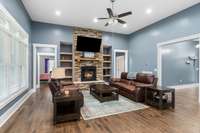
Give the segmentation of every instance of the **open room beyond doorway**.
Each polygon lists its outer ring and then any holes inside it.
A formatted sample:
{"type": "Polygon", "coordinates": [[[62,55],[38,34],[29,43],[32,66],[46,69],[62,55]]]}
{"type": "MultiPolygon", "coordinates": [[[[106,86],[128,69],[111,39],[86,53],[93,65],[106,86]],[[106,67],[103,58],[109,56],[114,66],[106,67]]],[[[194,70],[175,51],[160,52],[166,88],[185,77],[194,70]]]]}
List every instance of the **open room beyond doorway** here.
{"type": "Polygon", "coordinates": [[[49,79],[50,73],[55,67],[55,54],[53,53],[38,53],[37,56],[37,81],[38,85],[37,83],[37,88],[39,88],[41,83],[47,83],[47,82],[49,79]]]}
{"type": "MultiPolygon", "coordinates": [[[[55,68],[57,67],[57,45],[41,44],[33,44],[34,48],[33,49],[33,79],[34,79],[33,81],[33,85],[34,89],[40,88],[40,80],[42,67],[41,66],[41,59],[45,58],[44,57],[49,57],[44,59],[44,62],[44,69],[48,69],[49,70],[43,70],[48,73],[45,74],[48,74],[50,68],[53,64],[53,68],[55,68]],[[46,59],[51,59],[51,61],[49,60],[45,60],[46,59]],[[45,67],[45,66],[49,66],[49,65],[51,66],[49,67],[45,67]],[[46,65],[45,64],[46,62],[46,65]]],[[[43,76],[47,77],[46,75],[43,76]]],[[[48,78],[44,79],[47,80],[47,79],[48,78]]]]}
{"type": "MultiPolygon", "coordinates": [[[[160,43],[157,45],[158,51],[158,69],[159,85],[161,85],[173,87],[177,89],[180,88],[190,88],[199,87],[199,46],[200,34],[197,34],[177,39],[166,42],[160,43]],[[185,48],[188,51],[184,51],[185,48]]],[[[200,99],[199,97],[199,101],[200,103],[200,99]]]]}
{"type": "Polygon", "coordinates": [[[122,72],[127,72],[128,70],[128,50],[121,50],[115,49],[114,52],[114,76],[119,78],[122,72]]]}

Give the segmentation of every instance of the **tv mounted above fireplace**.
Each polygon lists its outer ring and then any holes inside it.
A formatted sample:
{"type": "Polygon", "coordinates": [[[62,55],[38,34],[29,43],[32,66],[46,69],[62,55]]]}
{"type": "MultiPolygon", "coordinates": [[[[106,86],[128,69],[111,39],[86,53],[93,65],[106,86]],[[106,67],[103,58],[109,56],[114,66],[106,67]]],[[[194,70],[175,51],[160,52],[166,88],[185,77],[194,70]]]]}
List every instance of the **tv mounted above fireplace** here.
{"type": "Polygon", "coordinates": [[[76,49],[77,51],[90,52],[100,52],[101,45],[102,39],[89,37],[79,36],[77,38],[77,45],[76,49]]]}

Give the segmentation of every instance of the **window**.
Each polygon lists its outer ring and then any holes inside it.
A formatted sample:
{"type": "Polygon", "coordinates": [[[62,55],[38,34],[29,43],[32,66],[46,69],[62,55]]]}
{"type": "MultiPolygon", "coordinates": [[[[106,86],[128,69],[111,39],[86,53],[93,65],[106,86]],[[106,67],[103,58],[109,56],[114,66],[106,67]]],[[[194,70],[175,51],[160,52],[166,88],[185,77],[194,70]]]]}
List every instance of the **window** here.
{"type": "Polygon", "coordinates": [[[17,23],[12,16],[9,15],[7,11],[5,13],[4,9],[0,9],[0,105],[2,105],[7,99],[12,98],[13,94],[16,97],[19,92],[23,92],[24,90],[28,88],[28,58],[28,35],[17,23]]]}

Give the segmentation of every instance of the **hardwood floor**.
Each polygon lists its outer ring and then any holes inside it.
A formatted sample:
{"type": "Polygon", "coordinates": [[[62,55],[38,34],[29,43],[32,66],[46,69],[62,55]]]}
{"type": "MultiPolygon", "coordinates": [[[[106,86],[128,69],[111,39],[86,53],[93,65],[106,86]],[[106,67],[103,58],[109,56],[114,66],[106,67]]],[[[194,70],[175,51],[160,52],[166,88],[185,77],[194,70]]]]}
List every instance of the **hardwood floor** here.
{"type": "Polygon", "coordinates": [[[185,89],[176,91],[176,110],[168,110],[160,111],[153,108],[148,108],[148,109],[130,112],[106,117],[87,121],[82,120],[80,121],[70,122],[54,126],[52,121],[53,111],[53,106],[51,100],[51,95],[49,91],[47,86],[42,86],[41,89],[31,96],[15,114],[4,126],[1,130],[1,133],[200,133],[200,107],[198,103],[198,89],[185,89]]]}

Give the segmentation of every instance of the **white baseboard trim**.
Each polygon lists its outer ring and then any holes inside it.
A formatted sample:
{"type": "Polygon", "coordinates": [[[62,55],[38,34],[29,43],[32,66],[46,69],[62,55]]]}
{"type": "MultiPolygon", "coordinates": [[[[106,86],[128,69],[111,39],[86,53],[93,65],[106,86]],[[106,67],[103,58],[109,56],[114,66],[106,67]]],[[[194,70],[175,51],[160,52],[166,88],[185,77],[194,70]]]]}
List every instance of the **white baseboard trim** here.
{"type": "Polygon", "coordinates": [[[17,111],[28,98],[35,92],[34,89],[29,90],[23,97],[22,97],[11,107],[1,116],[0,117],[0,128],[4,125],[9,118],[17,111]]]}
{"type": "Polygon", "coordinates": [[[38,84],[37,83],[36,88],[40,88],[40,84],[38,84]]]}
{"type": "Polygon", "coordinates": [[[168,86],[168,87],[177,89],[181,89],[192,88],[199,87],[199,84],[197,83],[193,83],[195,84],[186,84],[173,86],[168,86]]]}

